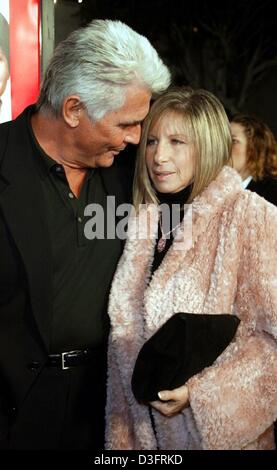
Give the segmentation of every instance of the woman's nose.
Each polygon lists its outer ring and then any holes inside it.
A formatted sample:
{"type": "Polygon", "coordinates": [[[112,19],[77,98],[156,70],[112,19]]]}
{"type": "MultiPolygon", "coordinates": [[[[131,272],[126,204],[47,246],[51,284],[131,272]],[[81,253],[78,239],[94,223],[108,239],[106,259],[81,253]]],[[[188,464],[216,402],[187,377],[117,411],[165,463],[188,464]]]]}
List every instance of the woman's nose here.
{"type": "Polygon", "coordinates": [[[154,162],[157,164],[161,164],[167,161],[168,159],[168,155],[166,149],[164,145],[159,144],[156,148],[156,150],[154,156],[154,162]]]}

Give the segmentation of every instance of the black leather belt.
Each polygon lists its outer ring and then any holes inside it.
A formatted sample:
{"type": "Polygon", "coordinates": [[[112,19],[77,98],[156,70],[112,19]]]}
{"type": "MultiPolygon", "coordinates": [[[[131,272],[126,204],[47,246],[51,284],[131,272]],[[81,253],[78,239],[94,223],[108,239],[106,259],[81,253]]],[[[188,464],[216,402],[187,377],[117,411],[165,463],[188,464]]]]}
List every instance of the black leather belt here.
{"type": "Polygon", "coordinates": [[[48,356],[48,360],[45,366],[52,367],[58,367],[63,370],[67,369],[81,365],[86,365],[90,364],[93,360],[104,359],[100,357],[104,355],[104,348],[97,349],[74,350],[61,353],[57,354],[52,354],[48,356]]]}

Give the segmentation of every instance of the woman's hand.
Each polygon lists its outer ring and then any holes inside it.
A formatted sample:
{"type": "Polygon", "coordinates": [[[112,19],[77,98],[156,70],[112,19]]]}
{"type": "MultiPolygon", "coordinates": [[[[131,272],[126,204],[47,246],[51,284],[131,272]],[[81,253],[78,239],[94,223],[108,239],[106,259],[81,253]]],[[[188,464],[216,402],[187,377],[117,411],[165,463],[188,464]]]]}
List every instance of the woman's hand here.
{"type": "Polygon", "coordinates": [[[158,394],[161,401],[156,401],[150,402],[151,406],[165,416],[170,417],[175,415],[181,412],[185,407],[189,406],[189,399],[188,386],[184,385],[180,387],[173,390],[167,390],[159,392],[158,394]]]}

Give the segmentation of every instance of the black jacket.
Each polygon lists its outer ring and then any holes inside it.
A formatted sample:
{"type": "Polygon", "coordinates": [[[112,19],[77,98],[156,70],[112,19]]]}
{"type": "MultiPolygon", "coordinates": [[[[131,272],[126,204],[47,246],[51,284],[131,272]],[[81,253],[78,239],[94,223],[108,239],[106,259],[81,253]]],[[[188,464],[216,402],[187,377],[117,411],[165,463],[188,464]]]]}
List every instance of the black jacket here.
{"type": "Polygon", "coordinates": [[[252,179],[246,189],[255,192],[265,199],[271,203],[275,205],[277,205],[277,179],[270,178],[266,178],[264,179],[259,181],[255,181],[252,179]]]}

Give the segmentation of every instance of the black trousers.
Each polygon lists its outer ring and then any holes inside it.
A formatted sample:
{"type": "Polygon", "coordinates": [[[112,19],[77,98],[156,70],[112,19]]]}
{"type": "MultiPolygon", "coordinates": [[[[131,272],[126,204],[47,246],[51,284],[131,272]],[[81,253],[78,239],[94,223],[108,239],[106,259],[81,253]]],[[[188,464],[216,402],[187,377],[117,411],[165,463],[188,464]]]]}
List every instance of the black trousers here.
{"type": "Polygon", "coordinates": [[[53,450],[99,450],[104,448],[104,424],[106,393],[106,360],[93,364],[79,366],[65,370],[61,370],[55,367],[45,367],[30,391],[10,431],[8,439],[8,448],[32,450],[44,449],[53,450]]]}

